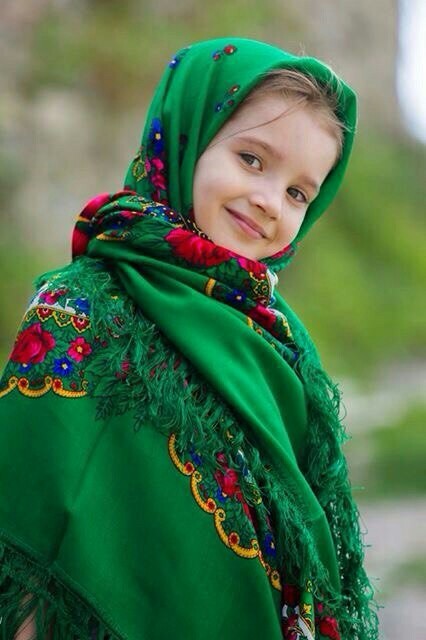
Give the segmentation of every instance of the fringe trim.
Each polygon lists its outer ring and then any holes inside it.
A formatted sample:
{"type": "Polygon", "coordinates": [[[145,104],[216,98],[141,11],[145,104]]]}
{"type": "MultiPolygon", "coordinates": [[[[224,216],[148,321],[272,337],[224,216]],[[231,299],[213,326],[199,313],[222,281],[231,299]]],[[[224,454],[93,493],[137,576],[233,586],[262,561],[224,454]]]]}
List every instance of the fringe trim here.
{"type": "MultiPolygon", "coordinates": [[[[238,452],[242,450],[254,483],[261,492],[265,508],[271,513],[276,533],[277,552],[281,566],[285,566],[285,582],[293,581],[301,586],[312,580],[314,598],[324,604],[324,610],[337,619],[342,640],[375,640],[378,636],[377,613],[372,607],[373,590],[362,566],[364,554],[356,506],[352,498],[345,459],[340,447],[346,437],[339,417],[340,397],[338,389],[323,371],[312,342],[302,324],[291,310],[286,310],[301,354],[295,368],[304,384],[307,399],[309,423],[307,453],[301,468],[326,514],[330,525],[340,566],[342,593],[337,593],[330,585],[326,569],[319,560],[312,536],[299,507],[284,481],[249,439],[228,407],[166,339],[152,323],[148,321],[119,288],[105,262],[82,256],[63,270],[45,275],[38,281],[39,285],[53,277],[56,284],[74,288],[89,298],[92,306],[91,321],[96,335],[109,336],[107,355],[100,354],[86,371],[92,378],[90,395],[99,398],[98,419],[133,410],[135,431],[147,421],[153,421],[165,435],[176,434],[177,450],[199,449],[203,454],[203,461],[214,470],[219,469],[216,453],[223,452],[234,468],[239,471],[238,452]]],[[[253,484],[242,478],[242,488],[248,499],[253,493],[253,484]]]]}
{"type": "Polygon", "coordinates": [[[119,636],[113,634],[100,618],[89,609],[88,605],[52,575],[50,571],[12,548],[0,542],[0,639],[5,640],[13,640],[19,630],[27,640],[120,640],[119,636]]]}

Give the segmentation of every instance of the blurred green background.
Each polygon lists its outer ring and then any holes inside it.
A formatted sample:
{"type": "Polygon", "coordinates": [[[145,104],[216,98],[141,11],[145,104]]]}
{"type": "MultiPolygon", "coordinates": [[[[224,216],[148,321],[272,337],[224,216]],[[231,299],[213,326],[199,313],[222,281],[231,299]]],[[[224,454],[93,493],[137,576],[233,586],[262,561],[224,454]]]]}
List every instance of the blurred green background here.
{"type": "Polygon", "coordinates": [[[223,35],[247,36],[266,40],[298,53],[304,52],[324,59],[358,90],[360,101],[359,134],[345,184],[334,204],[302,244],[298,257],[281,278],[281,290],[310,329],[331,374],[341,381],[349,429],[354,437],[346,446],[354,484],[372,548],[366,553],[370,570],[377,577],[378,599],[385,607],[381,612],[383,638],[416,638],[426,632],[417,612],[426,595],[425,537],[426,443],[424,432],[426,405],[421,395],[426,380],[424,287],[426,270],[424,245],[425,222],[425,145],[407,134],[396,94],[396,73],[400,56],[399,29],[402,7],[394,0],[376,0],[374,15],[367,0],[351,3],[334,0],[193,1],[29,0],[25,4],[3,0],[0,33],[0,75],[2,82],[0,108],[0,220],[3,231],[0,240],[1,297],[0,330],[0,360],[7,357],[35,275],[69,260],[69,242],[74,216],[94,193],[119,189],[126,167],[138,145],[146,107],[161,70],[175,51],[194,40],[223,35]]]}

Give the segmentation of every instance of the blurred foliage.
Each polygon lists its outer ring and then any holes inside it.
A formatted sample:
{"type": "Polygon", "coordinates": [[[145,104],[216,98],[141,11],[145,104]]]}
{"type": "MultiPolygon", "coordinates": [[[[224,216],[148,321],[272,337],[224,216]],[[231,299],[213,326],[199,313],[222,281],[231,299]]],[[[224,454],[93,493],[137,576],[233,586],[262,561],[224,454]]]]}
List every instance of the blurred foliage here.
{"type": "Polygon", "coordinates": [[[361,138],[356,145],[344,185],[329,212],[316,226],[301,246],[299,255],[282,278],[282,290],[294,304],[318,343],[323,358],[333,370],[348,375],[365,375],[374,369],[374,363],[419,357],[425,345],[426,298],[423,293],[426,274],[426,255],[422,248],[421,238],[425,235],[424,205],[425,193],[423,169],[426,158],[425,147],[408,141],[370,138],[361,138]]]}
{"type": "MultiPolygon", "coordinates": [[[[24,84],[28,92],[38,91],[41,86],[82,86],[106,100],[109,108],[122,108],[141,104],[141,84],[151,86],[157,82],[168,56],[195,39],[201,39],[224,35],[245,36],[249,33],[251,37],[262,39],[282,17],[282,9],[272,0],[264,0],[261,4],[255,0],[217,0],[207,6],[203,3],[185,0],[178,3],[161,0],[156,2],[129,0],[119,2],[99,0],[95,2],[81,2],[69,7],[65,21],[61,10],[52,3],[37,26],[32,38],[31,63],[28,67],[24,84]]],[[[293,23],[286,26],[297,31],[297,24],[293,23]]]]}
{"type": "Polygon", "coordinates": [[[426,448],[426,440],[424,436],[424,427],[426,423],[426,404],[409,407],[393,424],[388,424],[371,432],[357,434],[356,438],[347,445],[349,462],[353,461],[352,468],[352,478],[354,487],[365,487],[361,494],[357,492],[358,497],[368,501],[388,498],[393,500],[398,497],[419,496],[426,494],[426,476],[425,472],[426,448]]]}

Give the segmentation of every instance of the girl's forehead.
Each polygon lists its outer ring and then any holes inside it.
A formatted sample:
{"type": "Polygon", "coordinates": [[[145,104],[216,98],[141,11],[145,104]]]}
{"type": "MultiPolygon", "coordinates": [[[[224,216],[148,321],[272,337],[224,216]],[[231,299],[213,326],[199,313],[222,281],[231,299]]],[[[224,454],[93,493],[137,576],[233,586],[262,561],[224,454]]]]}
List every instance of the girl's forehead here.
{"type": "Polygon", "coordinates": [[[288,129],[291,134],[303,133],[304,128],[324,128],[321,116],[295,99],[285,98],[278,94],[271,93],[254,97],[243,103],[232,116],[225,123],[216,135],[212,142],[216,142],[222,139],[245,133],[253,133],[256,137],[261,138],[263,133],[267,135],[282,130],[288,129]]]}

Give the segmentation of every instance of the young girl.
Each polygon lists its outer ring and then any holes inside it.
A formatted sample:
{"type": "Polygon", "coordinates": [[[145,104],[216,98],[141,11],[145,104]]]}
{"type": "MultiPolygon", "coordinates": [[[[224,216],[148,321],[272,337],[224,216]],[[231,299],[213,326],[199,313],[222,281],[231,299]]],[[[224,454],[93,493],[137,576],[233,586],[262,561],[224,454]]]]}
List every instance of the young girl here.
{"type": "Polygon", "coordinates": [[[339,395],[320,364],[310,337],[295,314],[276,291],[277,272],[288,264],[299,242],[336,195],[350,154],[356,119],[355,95],[329,68],[314,58],[296,57],[270,45],[242,38],[209,40],[181,50],[169,64],[151,102],[140,148],[126,175],[124,191],[96,196],[81,212],[73,234],[73,264],[41,277],[1,379],[0,467],[1,471],[0,527],[1,543],[0,629],[3,638],[140,640],[187,639],[376,639],[376,615],[370,608],[372,591],[362,567],[363,554],[357,515],[340,446],[344,436],[339,420],[339,395]]]}

